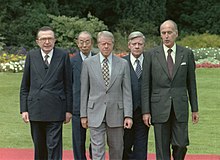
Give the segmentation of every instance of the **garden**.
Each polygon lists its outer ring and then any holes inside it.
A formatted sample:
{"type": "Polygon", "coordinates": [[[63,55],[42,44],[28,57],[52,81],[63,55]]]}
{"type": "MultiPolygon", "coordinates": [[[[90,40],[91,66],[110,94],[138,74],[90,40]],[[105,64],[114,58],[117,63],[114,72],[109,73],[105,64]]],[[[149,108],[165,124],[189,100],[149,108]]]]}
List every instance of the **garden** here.
{"type": "MultiPolygon", "coordinates": [[[[12,54],[11,51],[2,51],[0,54],[0,72],[11,72],[15,73],[19,72],[23,72],[25,59],[27,52],[25,49],[20,49],[16,51],[15,50],[12,54]]],[[[195,60],[197,68],[220,68],[220,48],[213,48],[209,47],[211,48],[206,48],[192,49],[195,57],[195,60]]],[[[119,53],[116,54],[121,57],[127,54],[127,52],[121,52],[119,53]]],[[[73,54],[75,53],[70,53],[70,55],[73,54]]]]}

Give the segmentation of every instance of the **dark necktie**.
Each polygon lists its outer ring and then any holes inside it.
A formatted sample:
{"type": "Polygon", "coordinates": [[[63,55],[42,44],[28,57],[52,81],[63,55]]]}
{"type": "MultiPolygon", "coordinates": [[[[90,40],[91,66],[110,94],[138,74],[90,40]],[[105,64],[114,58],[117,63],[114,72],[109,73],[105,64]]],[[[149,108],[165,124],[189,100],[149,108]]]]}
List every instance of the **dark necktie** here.
{"type": "Polygon", "coordinates": [[[169,74],[170,79],[172,79],[173,69],[173,64],[174,66],[173,61],[171,54],[172,50],[173,49],[168,49],[167,53],[168,51],[167,62],[167,63],[169,74]]]}
{"type": "Polygon", "coordinates": [[[135,71],[138,78],[139,79],[141,75],[142,72],[140,62],[137,58],[135,61],[137,65],[136,64],[136,68],[135,71]]]}
{"type": "Polygon", "coordinates": [[[46,54],[44,57],[45,58],[44,61],[47,66],[49,66],[49,62],[48,61],[49,55],[46,54]]]}
{"type": "Polygon", "coordinates": [[[110,77],[109,74],[109,67],[107,61],[108,63],[108,59],[106,57],[103,61],[102,72],[104,81],[105,81],[106,88],[108,88],[109,84],[110,77]]]}

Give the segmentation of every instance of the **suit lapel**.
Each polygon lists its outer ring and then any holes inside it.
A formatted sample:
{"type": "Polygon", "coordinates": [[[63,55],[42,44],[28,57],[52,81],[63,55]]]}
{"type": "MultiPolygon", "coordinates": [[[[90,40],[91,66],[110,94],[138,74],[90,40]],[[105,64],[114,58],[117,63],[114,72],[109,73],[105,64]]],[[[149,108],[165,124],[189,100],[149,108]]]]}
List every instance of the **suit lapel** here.
{"type": "Polygon", "coordinates": [[[117,76],[119,71],[120,71],[121,65],[119,62],[118,58],[116,56],[112,55],[112,67],[110,81],[109,86],[107,90],[110,89],[116,79],[117,76]]]}
{"type": "Polygon", "coordinates": [[[41,53],[40,48],[39,51],[38,49],[34,55],[33,53],[33,64],[38,73],[38,76],[39,74],[42,80],[45,78],[46,73],[45,66],[41,53]]]}
{"type": "Polygon", "coordinates": [[[183,49],[181,48],[177,45],[176,49],[175,62],[173,72],[173,79],[178,69],[181,64],[183,56],[183,49]]]}
{"type": "Polygon", "coordinates": [[[97,81],[99,81],[102,86],[105,87],[105,84],[102,73],[100,59],[99,54],[98,54],[94,56],[94,60],[93,58],[91,62],[91,67],[93,70],[94,74],[97,79],[97,81]]]}
{"type": "Polygon", "coordinates": [[[75,61],[74,65],[75,63],[75,67],[79,72],[80,74],[81,72],[82,66],[82,62],[83,62],[81,57],[80,54],[81,53],[78,53],[75,58],[74,61],[75,61]]]}
{"type": "Polygon", "coordinates": [[[133,80],[134,78],[138,79],[137,75],[134,69],[130,59],[130,56],[131,52],[130,54],[124,57],[128,62],[130,67],[131,77],[133,80]]]}
{"type": "Polygon", "coordinates": [[[62,59],[61,55],[58,53],[57,52],[55,48],[54,49],[53,56],[51,60],[51,63],[50,64],[44,80],[45,83],[52,77],[54,73],[57,69],[58,65],[59,66],[62,59]]]}
{"type": "Polygon", "coordinates": [[[160,46],[162,47],[158,47],[160,48],[156,51],[157,53],[156,52],[158,60],[160,63],[158,64],[160,64],[167,75],[169,78],[169,74],[167,66],[167,62],[165,56],[164,49],[163,51],[163,46],[160,46]]]}

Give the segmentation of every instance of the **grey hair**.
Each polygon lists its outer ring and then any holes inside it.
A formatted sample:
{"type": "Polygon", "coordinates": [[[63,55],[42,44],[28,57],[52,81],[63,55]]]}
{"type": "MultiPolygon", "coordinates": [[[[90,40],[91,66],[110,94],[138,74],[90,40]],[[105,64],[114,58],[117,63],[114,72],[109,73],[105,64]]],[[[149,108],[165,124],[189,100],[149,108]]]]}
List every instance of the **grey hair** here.
{"type": "Polygon", "coordinates": [[[139,37],[143,38],[143,39],[145,43],[145,36],[143,35],[144,34],[139,31],[135,31],[131,33],[130,34],[128,37],[129,42],[130,41],[135,38],[139,37]]]}
{"type": "Polygon", "coordinates": [[[176,31],[177,32],[178,32],[178,28],[176,23],[172,20],[167,20],[163,22],[160,26],[160,31],[161,29],[161,28],[164,24],[169,23],[173,24],[174,28],[176,31]]]}
{"type": "Polygon", "coordinates": [[[97,42],[99,43],[100,38],[103,37],[107,37],[111,38],[113,43],[114,43],[114,37],[112,33],[108,31],[102,31],[98,33],[97,38],[97,42]]]}
{"type": "Polygon", "coordinates": [[[82,31],[78,34],[77,39],[78,39],[81,34],[86,34],[90,36],[90,37],[92,41],[92,36],[90,32],[86,31],[82,31]]]}

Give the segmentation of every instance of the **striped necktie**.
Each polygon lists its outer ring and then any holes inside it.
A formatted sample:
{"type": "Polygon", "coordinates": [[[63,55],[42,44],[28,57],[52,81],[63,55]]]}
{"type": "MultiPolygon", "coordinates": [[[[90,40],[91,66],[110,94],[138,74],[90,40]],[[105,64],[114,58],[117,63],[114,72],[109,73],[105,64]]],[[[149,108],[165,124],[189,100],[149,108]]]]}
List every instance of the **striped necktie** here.
{"type": "Polygon", "coordinates": [[[139,79],[141,75],[142,71],[141,67],[140,62],[137,58],[135,61],[137,65],[136,64],[136,68],[135,71],[138,78],[139,79]]]}
{"type": "Polygon", "coordinates": [[[173,49],[168,49],[167,53],[168,51],[167,59],[167,63],[169,74],[169,78],[172,79],[173,69],[173,64],[174,66],[173,61],[171,54],[172,50],[173,49]]]}
{"type": "Polygon", "coordinates": [[[49,55],[46,54],[44,57],[44,61],[47,66],[49,67],[49,62],[48,61],[49,55]]]}

